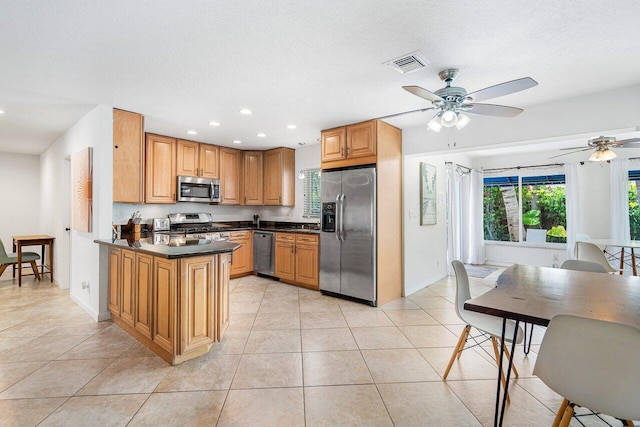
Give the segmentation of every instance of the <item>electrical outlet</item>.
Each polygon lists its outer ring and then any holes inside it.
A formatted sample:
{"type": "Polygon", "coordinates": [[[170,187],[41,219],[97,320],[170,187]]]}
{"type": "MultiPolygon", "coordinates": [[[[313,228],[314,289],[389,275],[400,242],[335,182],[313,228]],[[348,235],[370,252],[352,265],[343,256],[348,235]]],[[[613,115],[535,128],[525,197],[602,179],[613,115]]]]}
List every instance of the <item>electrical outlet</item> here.
{"type": "Polygon", "coordinates": [[[90,286],[88,281],[82,281],[81,284],[82,289],[87,289],[88,292],[90,292],[90,286]]]}
{"type": "Polygon", "coordinates": [[[440,265],[440,261],[438,258],[436,261],[436,266],[439,267],[440,265]]]}
{"type": "Polygon", "coordinates": [[[417,214],[415,210],[409,210],[409,216],[410,218],[414,218],[417,217],[417,214]]]}

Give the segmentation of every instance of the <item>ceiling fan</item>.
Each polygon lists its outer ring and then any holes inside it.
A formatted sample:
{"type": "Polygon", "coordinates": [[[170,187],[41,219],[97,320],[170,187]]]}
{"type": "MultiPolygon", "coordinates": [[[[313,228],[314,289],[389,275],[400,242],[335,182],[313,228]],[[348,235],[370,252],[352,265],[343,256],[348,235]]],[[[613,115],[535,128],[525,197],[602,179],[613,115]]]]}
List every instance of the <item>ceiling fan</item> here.
{"type": "Polygon", "coordinates": [[[564,153],[549,158],[554,158],[579,152],[596,149],[589,159],[591,161],[606,161],[614,159],[617,155],[609,148],[640,148],[640,138],[633,138],[617,141],[615,137],[598,136],[589,139],[586,147],[578,147],[564,148],[560,150],[573,150],[572,152],[564,153]]]}
{"type": "Polygon", "coordinates": [[[429,91],[419,86],[402,86],[406,90],[415,95],[432,102],[432,107],[416,111],[439,110],[437,114],[428,122],[428,128],[438,133],[444,127],[455,127],[462,130],[471,120],[465,113],[503,117],[513,117],[521,113],[524,109],[500,105],[475,103],[521,91],[535,86],[539,83],[529,77],[523,78],[495,85],[470,93],[461,87],[450,86],[459,74],[459,69],[452,68],[443,70],[438,74],[440,78],[447,86],[434,92],[429,91]]]}

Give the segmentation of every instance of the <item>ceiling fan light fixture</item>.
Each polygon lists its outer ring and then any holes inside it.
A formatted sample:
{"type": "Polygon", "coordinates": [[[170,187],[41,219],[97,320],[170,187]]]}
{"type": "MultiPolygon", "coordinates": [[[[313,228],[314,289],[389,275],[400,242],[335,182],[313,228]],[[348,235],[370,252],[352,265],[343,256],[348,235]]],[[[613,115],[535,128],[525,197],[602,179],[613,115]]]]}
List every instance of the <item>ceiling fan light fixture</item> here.
{"type": "Polygon", "coordinates": [[[456,112],[451,110],[445,110],[442,115],[441,120],[441,124],[445,127],[452,127],[456,125],[458,121],[458,116],[456,112]]]}
{"type": "Polygon", "coordinates": [[[428,123],[427,125],[429,129],[435,132],[439,132],[442,128],[441,118],[442,112],[436,114],[428,123]]]}
{"type": "Polygon", "coordinates": [[[615,153],[611,150],[607,148],[603,149],[599,149],[597,150],[590,156],[589,161],[608,161],[613,159],[617,157],[616,153],[615,153]]]}
{"type": "Polygon", "coordinates": [[[459,130],[463,129],[471,120],[466,114],[459,112],[458,114],[457,112],[458,118],[458,120],[455,126],[459,130]]]}

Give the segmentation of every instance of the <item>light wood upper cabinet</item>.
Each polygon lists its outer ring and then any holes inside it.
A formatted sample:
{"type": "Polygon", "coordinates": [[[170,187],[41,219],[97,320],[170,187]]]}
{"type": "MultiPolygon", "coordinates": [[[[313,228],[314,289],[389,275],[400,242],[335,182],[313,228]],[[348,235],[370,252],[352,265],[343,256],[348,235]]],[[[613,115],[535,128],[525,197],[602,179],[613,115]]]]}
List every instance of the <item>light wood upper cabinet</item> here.
{"type": "Polygon", "coordinates": [[[341,127],[339,128],[322,131],[321,136],[321,158],[322,162],[342,160],[346,158],[346,127],[341,127]]]}
{"type": "Polygon", "coordinates": [[[177,154],[176,169],[176,176],[190,176],[195,177],[199,176],[199,170],[200,166],[199,161],[199,143],[190,141],[182,140],[178,139],[176,147],[177,154]]]}
{"type": "Polygon", "coordinates": [[[264,152],[264,205],[295,206],[295,150],[287,148],[278,148],[276,149],[268,150],[264,152]]]}
{"type": "Polygon", "coordinates": [[[180,303],[182,307],[180,311],[181,318],[180,320],[181,330],[180,355],[192,351],[204,345],[213,343],[215,339],[215,282],[217,278],[215,260],[212,256],[203,256],[180,259],[180,303]]]}
{"type": "Polygon", "coordinates": [[[322,131],[321,136],[321,160],[323,169],[353,166],[367,164],[373,164],[377,162],[378,120],[371,120],[366,122],[360,123],[339,128],[322,131]]]}
{"type": "Polygon", "coordinates": [[[263,205],[263,151],[243,151],[243,194],[243,204],[248,205],[263,205]]]}
{"type": "Polygon", "coordinates": [[[177,176],[186,176],[199,177],[219,179],[219,147],[214,145],[206,144],[184,140],[177,140],[177,144],[176,148],[177,154],[177,176]]]}
{"type": "Polygon", "coordinates": [[[146,134],[146,182],[145,203],[175,203],[176,183],[176,139],[152,134],[146,134]]]}
{"type": "Polygon", "coordinates": [[[200,171],[201,175],[200,176],[205,178],[218,179],[220,178],[219,160],[219,147],[215,145],[205,144],[200,144],[199,153],[200,171]]]}
{"type": "Polygon", "coordinates": [[[229,233],[229,240],[231,243],[242,244],[240,248],[233,252],[231,268],[231,276],[233,277],[244,274],[249,273],[253,271],[253,236],[251,231],[235,231],[229,233]]]}
{"type": "Polygon", "coordinates": [[[113,202],[134,203],[142,203],[144,199],[144,149],[143,116],[139,114],[121,110],[113,109],[113,202]]]}
{"type": "Polygon", "coordinates": [[[242,153],[240,150],[224,147],[220,147],[220,175],[221,197],[221,204],[228,204],[235,205],[240,204],[241,196],[240,192],[241,188],[241,159],[242,153]]]}
{"type": "Polygon", "coordinates": [[[152,335],[152,340],[166,351],[173,353],[176,346],[177,291],[177,261],[173,260],[168,260],[155,257],[153,266],[155,282],[155,291],[153,296],[152,315],[153,322],[152,335]]]}

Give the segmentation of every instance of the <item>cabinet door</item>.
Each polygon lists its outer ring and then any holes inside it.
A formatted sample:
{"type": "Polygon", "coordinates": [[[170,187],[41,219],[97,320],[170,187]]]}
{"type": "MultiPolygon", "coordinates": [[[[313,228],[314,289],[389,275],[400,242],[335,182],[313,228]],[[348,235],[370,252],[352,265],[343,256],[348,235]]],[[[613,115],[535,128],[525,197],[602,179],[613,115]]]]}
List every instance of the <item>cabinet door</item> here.
{"type": "Polygon", "coordinates": [[[153,261],[155,285],[153,296],[152,317],[153,321],[152,336],[153,341],[167,351],[173,352],[175,347],[176,333],[177,283],[176,264],[176,260],[168,260],[154,257],[153,261]]]}
{"type": "Polygon", "coordinates": [[[133,327],[134,322],[133,318],[134,314],[135,300],[135,252],[128,250],[122,250],[121,263],[121,311],[120,316],[123,322],[133,327]]]}
{"type": "Polygon", "coordinates": [[[295,262],[296,282],[308,285],[314,287],[318,287],[319,270],[318,263],[318,244],[302,243],[297,243],[295,250],[295,262]]]}
{"type": "Polygon", "coordinates": [[[279,148],[270,150],[264,152],[264,204],[268,205],[291,206],[295,206],[295,150],[287,148],[279,148]]]}
{"type": "Polygon", "coordinates": [[[295,242],[294,240],[280,240],[276,238],[275,249],[275,276],[281,279],[293,281],[295,280],[295,256],[294,252],[295,242]]]}
{"type": "Polygon", "coordinates": [[[221,194],[222,204],[240,204],[240,172],[241,164],[240,160],[241,156],[241,151],[224,147],[220,147],[220,166],[221,194]]]}
{"type": "Polygon", "coordinates": [[[215,338],[215,291],[216,267],[214,263],[214,256],[206,256],[185,258],[180,260],[180,310],[181,338],[179,354],[185,354],[203,345],[213,343],[215,338]]]}
{"type": "Polygon", "coordinates": [[[143,178],[144,166],[143,116],[132,112],[114,109],[113,114],[113,202],[140,203],[144,202],[144,182],[143,178]]]}
{"type": "Polygon", "coordinates": [[[176,148],[177,152],[176,176],[189,176],[196,177],[200,176],[199,161],[199,143],[185,140],[177,140],[177,144],[176,148]]]}
{"type": "Polygon", "coordinates": [[[219,262],[218,272],[217,289],[216,293],[217,323],[216,340],[220,342],[229,325],[229,282],[231,262],[231,254],[225,253],[218,255],[218,264],[219,262]]]}
{"type": "Polygon", "coordinates": [[[229,238],[230,242],[243,245],[240,248],[233,252],[232,256],[231,275],[233,276],[246,273],[253,271],[253,248],[252,231],[243,231],[239,232],[231,232],[229,238]]]}
{"type": "Polygon", "coordinates": [[[112,315],[116,317],[120,317],[121,303],[120,292],[121,250],[116,248],[109,248],[109,271],[108,275],[109,289],[109,295],[108,308],[112,315]]]}
{"type": "Polygon", "coordinates": [[[219,147],[214,145],[206,144],[200,144],[199,150],[200,150],[199,156],[200,164],[200,176],[205,178],[218,179],[220,178],[219,161],[219,147]]]}
{"type": "Polygon", "coordinates": [[[324,162],[342,160],[346,158],[346,127],[341,127],[339,128],[322,131],[321,136],[321,161],[324,162]]]}
{"type": "Polygon", "coordinates": [[[243,181],[244,197],[243,201],[245,205],[263,205],[263,153],[260,151],[243,151],[244,165],[244,177],[243,181]]]}
{"type": "Polygon", "coordinates": [[[135,329],[151,340],[152,316],[151,318],[153,297],[152,287],[153,279],[153,260],[152,256],[140,253],[136,253],[135,266],[136,275],[135,290],[135,307],[133,319],[135,329]]]}
{"type": "Polygon", "coordinates": [[[376,120],[370,121],[353,125],[347,127],[347,159],[374,156],[376,155],[376,120]]]}
{"type": "Polygon", "coordinates": [[[145,199],[146,203],[175,203],[176,172],[176,140],[172,138],[151,134],[147,134],[146,151],[146,186],[145,199]]]}

